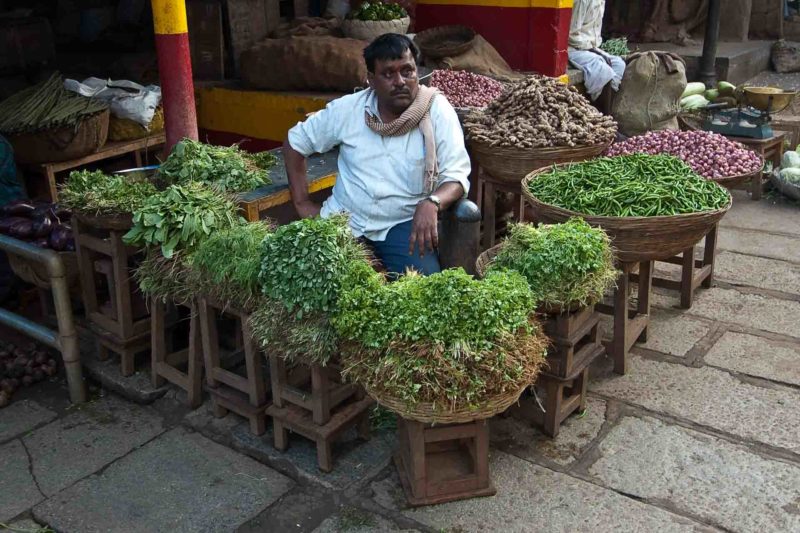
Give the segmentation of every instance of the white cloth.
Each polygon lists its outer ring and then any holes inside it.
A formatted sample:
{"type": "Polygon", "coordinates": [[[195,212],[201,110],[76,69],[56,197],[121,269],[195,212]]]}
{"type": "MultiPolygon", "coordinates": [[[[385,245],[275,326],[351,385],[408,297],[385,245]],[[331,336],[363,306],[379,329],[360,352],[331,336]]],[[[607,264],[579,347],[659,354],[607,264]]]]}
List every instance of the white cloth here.
{"type": "Polygon", "coordinates": [[[107,101],[110,105],[111,112],[115,117],[133,120],[148,129],[157,108],[161,102],[161,88],[155,85],[144,86],[128,80],[103,80],[98,78],[90,77],[81,82],[71,79],[65,80],[64,85],[66,89],[88,97],[98,98],[107,101]]]}
{"type": "Polygon", "coordinates": [[[605,6],[605,0],[575,0],[573,4],[569,38],[568,43],[570,50],[588,50],[594,48],[598,48],[602,42],[601,32],[605,6]]]}
{"type": "MultiPolygon", "coordinates": [[[[418,127],[403,136],[383,137],[371,130],[364,120],[364,110],[378,116],[377,99],[371,91],[361,91],[333,100],[322,110],[290,129],[288,137],[291,147],[306,157],[314,153],[324,153],[339,145],[338,175],[332,194],[322,205],[321,216],[325,217],[338,212],[348,212],[353,233],[375,241],[383,241],[391,227],[412,219],[417,205],[425,197],[423,137],[418,127]]],[[[463,134],[456,112],[443,96],[437,95],[433,102],[430,113],[435,135],[439,178],[437,186],[447,182],[458,182],[463,186],[465,196],[469,189],[470,161],[465,147],[463,134]]]]}
{"type": "Polygon", "coordinates": [[[607,83],[611,82],[612,90],[617,91],[625,71],[626,63],[621,57],[611,55],[597,49],[593,51],[575,50],[568,50],[568,59],[574,66],[583,72],[586,90],[592,100],[596,100],[607,83]]]}

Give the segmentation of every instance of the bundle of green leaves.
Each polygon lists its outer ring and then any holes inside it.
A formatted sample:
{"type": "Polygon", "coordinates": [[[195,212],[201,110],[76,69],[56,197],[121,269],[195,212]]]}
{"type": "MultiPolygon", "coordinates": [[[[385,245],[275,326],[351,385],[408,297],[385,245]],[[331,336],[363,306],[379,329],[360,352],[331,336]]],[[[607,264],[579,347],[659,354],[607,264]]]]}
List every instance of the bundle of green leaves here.
{"type": "Polygon", "coordinates": [[[532,382],[544,359],[546,341],[532,317],[535,301],[525,278],[516,272],[504,271],[490,273],[484,280],[477,280],[460,269],[452,269],[426,277],[411,273],[390,284],[377,283],[371,278],[367,283],[351,285],[342,292],[333,322],[340,335],[348,341],[344,362],[346,375],[377,395],[384,394],[413,406],[421,402],[432,404],[443,411],[478,407],[500,394],[516,391],[532,382]]]}
{"type": "Polygon", "coordinates": [[[277,158],[269,152],[250,154],[237,146],[223,147],[207,144],[185,138],[174,147],[166,160],[159,169],[159,176],[167,184],[184,184],[194,181],[211,184],[223,191],[235,192],[246,192],[270,183],[267,170],[276,164],[277,158]]]}
{"type": "Polygon", "coordinates": [[[147,179],[120,175],[108,175],[100,171],[79,170],[71,172],[65,183],[61,187],[59,193],[59,203],[69,210],[90,215],[115,215],[131,213],[143,206],[146,200],[157,193],[155,186],[147,179]]]}
{"type": "Polygon", "coordinates": [[[171,259],[176,250],[192,253],[198,244],[215,232],[230,228],[242,222],[236,213],[237,208],[231,201],[219,192],[202,183],[194,182],[185,185],[174,185],[146,200],[143,206],[134,213],[132,229],[124,236],[125,243],[136,246],[159,247],[164,258],[171,259]]]}
{"type": "Polygon", "coordinates": [[[214,233],[200,242],[192,256],[191,269],[191,284],[194,290],[200,293],[212,295],[224,302],[249,310],[261,297],[261,287],[259,281],[259,274],[261,266],[262,241],[273,231],[268,222],[261,221],[239,225],[214,233]]]}
{"type": "Polygon", "coordinates": [[[134,273],[135,278],[142,293],[149,297],[153,297],[165,303],[169,301],[182,302],[188,301],[192,296],[191,286],[189,282],[191,272],[188,267],[188,258],[178,251],[171,258],[167,259],[155,250],[147,250],[145,257],[139,264],[134,273]]]}
{"type": "Polygon", "coordinates": [[[489,272],[508,269],[521,273],[527,280],[536,298],[547,309],[559,308],[565,309],[574,304],[582,306],[594,304],[601,299],[606,290],[613,285],[617,276],[613,261],[613,255],[610,240],[602,229],[592,227],[581,218],[573,218],[562,224],[542,225],[537,227],[527,224],[516,224],[511,226],[508,238],[504,241],[498,254],[488,268],[489,272]]]}
{"type": "Polygon", "coordinates": [[[277,354],[289,361],[313,362],[325,366],[339,351],[340,338],[331,324],[327,314],[318,312],[304,315],[302,319],[298,319],[279,302],[266,298],[259,301],[256,310],[250,315],[249,322],[253,337],[265,352],[277,354]]]}
{"type": "Polygon", "coordinates": [[[302,319],[305,314],[316,312],[333,313],[336,309],[338,296],[344,280],[355,269],[370,268],[368,252],[354,237],[348,225],[348,218],[342,214],[328,218],[319,218],[302,219],[280,227],[264,239],[260,277],[264,295],[283,304],[286,309],[302,319]]]}

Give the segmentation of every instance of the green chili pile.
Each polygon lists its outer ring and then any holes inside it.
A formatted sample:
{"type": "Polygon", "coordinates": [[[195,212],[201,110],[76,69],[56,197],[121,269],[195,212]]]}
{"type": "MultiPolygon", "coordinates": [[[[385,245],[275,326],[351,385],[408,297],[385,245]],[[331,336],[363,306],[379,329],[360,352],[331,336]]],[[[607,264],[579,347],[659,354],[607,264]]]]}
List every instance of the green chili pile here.
{"type": "Polygon", "coordinates": [[[620,217],[643,217],[676,215],[721,209],[730,203],[730,195],[723,187],[698,175],[683,161],[673,156],[634,154],[610,158],[600,158],[585,162],[556,167],[539,175],[529,183],[529,192],[541,202],[586,215],[620,217]]]}

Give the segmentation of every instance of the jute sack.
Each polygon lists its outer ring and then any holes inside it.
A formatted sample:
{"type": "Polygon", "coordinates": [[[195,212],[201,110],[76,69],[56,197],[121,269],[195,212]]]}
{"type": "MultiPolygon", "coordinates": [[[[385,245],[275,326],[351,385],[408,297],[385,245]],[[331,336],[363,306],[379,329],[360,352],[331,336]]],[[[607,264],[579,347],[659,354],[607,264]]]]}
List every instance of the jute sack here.
{"type": "Polygon", "coordinates": [[[368,43],[359,40],[324,36],[303,36],[284,39],[268,39],[256,44],[241,55],[241,75],[244,82],[251,87],[259,89],[276,90],[298,90],[348,92],[365,85],[367,75],[366,66],[363,59],[363,50],[368,43]]]}
{"type": "Polygon", "coordinates": [[[679,111],[679,101],[687,83],[683,59],[672,53],[653,51],[629,54],[625,72],[619,89],[612,104],[611,114],[618,123],[619,131],[627,136],[635,136],[651,130],[678,129],[676,117],[679,111]]]}
{"type": "Polygon", "coordinates": [[[436,61],[431,66],[435,68],[441,68],[455,70],[464,70],[488,76],[509,79],[522,76],[513,71],[508,64],[492,45],[480,35],[476,35],[471,48],[460,55],[451,57],[446,57],[436,61]]]}

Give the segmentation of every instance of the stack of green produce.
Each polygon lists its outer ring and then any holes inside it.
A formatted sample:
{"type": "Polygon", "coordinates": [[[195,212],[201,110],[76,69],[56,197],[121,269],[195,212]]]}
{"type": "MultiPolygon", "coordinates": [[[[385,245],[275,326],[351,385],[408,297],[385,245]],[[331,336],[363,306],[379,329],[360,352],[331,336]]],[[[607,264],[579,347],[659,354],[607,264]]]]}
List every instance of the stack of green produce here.
{"type": "Polygon", "coordinates": [[[376,1],[374,2],[364,2],[359,7],[348,14],[348,18],[365,21],[389,21],[404,18],[408,15],[405,9],[397,3],[384,3],[376,1]]]}
{"type": "Polygon", "coordinates": [[[571,307],[592,305],[599,301],[616,280],[617,273],[614,267],[611,243],[606,233],[601,228],[594,228],[581,219],[574,218],[563,224],[542,225],[538,227],[526,224],[516,224],[511,226],[508,237],[503,243],[499,252],[486,271],[491,272],[507,269],[516,271],[525,276],[536,298],[546,310],[565,310],[571,307]]]}
{"type": "Polygon", "coordinates": [[[584,162],[552,167],[550,171],[539,174],[529,184],[529,191],[539,201],[584,215],[615,217],[641,217],[677,215],[721,209],[730,203],[730,195],[722,186],[697,174],[684,162],[675,156],[662,155],[632,154],[623,156],[599,158],[584,162]]]}
{"type": "Polygon", "coordinates": [[[329,323],[329,318],[337,312],[339,295],[343,287],[372,269],[367,250],[352,236],[346,216],[335,216],[327,219],[318,218],[301,220],[280,227],[264,239],[261,260],[260,283],[267,301],[251,316],[251,324],[254,334],[265,348],[278,351],[288,358],[298,357],[323,364],[337,352],[338,338],[329,323]]]}
{"type": "Polygon", "coordinates": [[[167,185],[182,184],[193,182],[199,182],[211,184],[223,191],[236,192],[250,191],[269,183],[268,170],[278,162],[276,156],[270,152],[251,154],[241,149],[237,146],[223,147],[206,144],[186,138],[175,145],[167,159],[159,168],[159,176],[167,185]]]}
{"type": "Polygon", "coordinates": [[[142,207],[147,199],[157,194],[157,190],[151,182],[143,178],[133,178],[121,175],[108,175],[100,171],[81,170],[72,172],[60,189],[59,198],[60,204],[71,211],[91,215],[117,215],[130,214],[142,207]]]}
{"type": "Polygon", "coordinates": [[[631,53],[628,44],[627,37],[622,37],[620,38],[614,38],[603,41],[600,47],[600,49],[611,55],[620,56],[626,56],[631,53]]]}
{"type": "Polygon", "coordinates": [[[543,360],[545,341],[531,315],[535,300],[526,280],[519,273],[508,271],[494,272],[478,281],[460,269],[451,269],[426,277],[411,273],[392,283],[384,283],[377,274],[347,288],[339,297],[339,310],[332,320],[339,334],[349,341],[344,360],[346,375],[377,396],[396,399],[411,407],[421,403],[430,404],[443,411],[480,408],[487,401],[501,395],[515,392],[533,381],[543,360]]]}
{"type": "Polygon", "coordinates": [[[720,81],[715,88],[707,90],[705,84],[701,82],[696,82],[688,83],[684,91],[681,96],[680,105],[681,110],[688,111],[694,111],[702,109],[712,103],[725,103],[731,106],[737,105],[735,94],[736,87],[732,84],[725,81],[720,81]]]}
{"type": "Polygon", "coordinates": [[[0,132],[7,134],[14,134],[34,132],[65,127],[75,128],[85,118],[108,109],[108,104],[103,101],[82,96],[64,88],[60,73],[54,73],[48,80],[18,92],[0,103],[0,132]]]}

